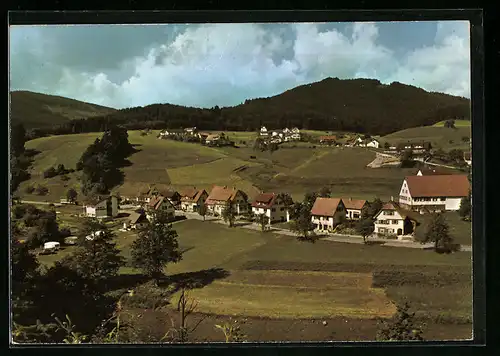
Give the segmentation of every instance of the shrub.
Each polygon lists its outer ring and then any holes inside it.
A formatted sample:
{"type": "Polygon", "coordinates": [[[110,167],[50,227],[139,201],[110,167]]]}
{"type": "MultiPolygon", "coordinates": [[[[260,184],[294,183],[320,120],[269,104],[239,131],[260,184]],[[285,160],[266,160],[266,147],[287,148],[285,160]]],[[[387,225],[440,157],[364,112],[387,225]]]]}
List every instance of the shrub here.
{"type": "Polygon", "coordinates": [[[71,179],[66,175],[62,175],[61,178],[62,181],[67,181],[71,179]]]}
{"type": "Polygon", "coordinates": [[[32,194],[35,190],[35,187],[31,185],[30,185],[25,188],[25,192],[28,194],[32,194]]]}
{"type": "Polygon", "coordinates": [[[54,167],[51,167],[49,168],[43,172],[43,177],[46,178],[51,178],[56,176],[57,174],[56,169],[55,171],[54,167]]]}
{"type": "Polygon", "coordinates": [[[35,189],[35,193],[38,195],[42,196],[47,195],[49,191],[47,187],[40,185],[38,185],[35,189]]]}
{"type": "Polygon", "coordinates": [[[139,286],[131,293],[124,295],[123,300],[123,306],[126,306],[130,308],[151,309],[155,309],[169,304],[169,300],[173,292],[173,289],[167,289],[156,287],[152,281],[151,281],[139,286]]]}
{"type": "Polygon", "coordinates": [[[62,228],[58,231],[60,231],[60,236],[61,238],[65,238],[71,236],[71,230],[68,228],[62,228]]]}

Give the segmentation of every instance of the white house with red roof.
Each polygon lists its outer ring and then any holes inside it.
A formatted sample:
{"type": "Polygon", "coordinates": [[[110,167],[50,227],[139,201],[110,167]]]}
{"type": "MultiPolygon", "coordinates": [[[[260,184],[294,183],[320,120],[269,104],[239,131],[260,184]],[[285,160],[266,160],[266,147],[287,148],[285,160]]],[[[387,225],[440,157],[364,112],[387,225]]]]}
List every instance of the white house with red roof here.
{"type": "Polygon", "coordinates": [[[409,176],[404,179],[400,192],[399,203],[402,207],[420,212],[453,211],[459,210],[462,197],[467,197],[470,187],[469,181],[466,175],[457,175],[435,175],[409,176]]]}
{"type": "Polygon", "coordinates": [[[366,206],[367,202],[366,200],[347,198],[342,198],[342,203],[343,201],[346,211],[346,218],[352,220],[357,220],[361,218],[362,209],[366,206]]]}
{"type": "Polygon", "coordinates": [[[311,218],[312,222],[315,226],[315,229],[321,231],[329,231],[334,229],[338,223],[339,219],[346,217],[346,210],[342,199],[338,198],[322,198],[320,197],[316,199],[314,204],[311,210],[311,218]]]}
{"type": "Polygon", "coordinates": [[[231,204],[236,214],[237,215],[244,214],[249,211],[248,196],[243,192],[233,187],[229,188],[226,186],[214,186],[211,191],[205,202],[208,211],[216,215],[221,215],[223,210],[230,204],[231,204]]]}
{"type": "Polygon", "coordinates": [[[205,202],[209,194],[203,189],[190,188],[184,190],[180,193],[181,197],[180,202],[181,206],[181,210],[189,212],[196,212],[200,211],[200,207],[205,204],[205,202]]]}
{"type": "Polygon", "coordinates": [[[417,213],[403,209],[395,202],[391,201],[383,205],[382,209],[375,215],[374,232],[381,235],[394,235],[402,237],[405,236],[411,236],[414,232],[415,228],[418,223],[417,216],[416,218],[417,213]]]}
{"type": "Polygon", "coordinates": [[[277,222],[287,222],[290,220],[289,215],[289,211],[282,198],[278,194],[272,193],[262,193],[255,197],[251,205],[252,207],[252,212],[256,215],[264,215],[268,217],[270,223],[277,222]]]}
{"type": "Polygon", "coordinates": [[[173,204],[165,197],[160,195],[158,195],[151,198],[149,202],[146,206],[146,216],[150,221],[152,218],[152,214],[155,212],[163,212],[167,214],[169,220],[173,220],[175,216],[175,208],[173,204]]]}

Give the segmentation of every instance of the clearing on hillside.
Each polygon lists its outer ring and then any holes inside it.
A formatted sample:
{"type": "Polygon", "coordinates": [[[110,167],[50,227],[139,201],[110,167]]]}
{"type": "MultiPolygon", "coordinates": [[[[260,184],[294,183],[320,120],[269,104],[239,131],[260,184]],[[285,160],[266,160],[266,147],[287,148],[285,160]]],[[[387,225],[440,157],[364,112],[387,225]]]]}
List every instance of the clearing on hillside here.
{"type": "Polygon", "coordinates": [[[433,148],[441,148],[447,150],[456,148],[457,149],[470,149],[470,143],[462,141],[464,137],[470,139],[471,135],[471,126],[458,126],[454,129],[450,128],[430,126],[426,126],[424,127],[413,128],[400,131],[381,137],[382,142],[388,142],[392,144],[396,144],[401,142],[414,141],[416,142],[421,141],[431,142],[433,148]]]}

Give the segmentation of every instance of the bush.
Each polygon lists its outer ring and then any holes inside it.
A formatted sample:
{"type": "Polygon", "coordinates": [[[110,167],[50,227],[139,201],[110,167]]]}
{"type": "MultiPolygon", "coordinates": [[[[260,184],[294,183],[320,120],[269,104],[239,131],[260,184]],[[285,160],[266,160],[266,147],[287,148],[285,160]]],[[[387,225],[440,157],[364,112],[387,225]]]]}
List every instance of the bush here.
{"type": "Polygon", "coordinates": [[[71,230],[68,228],[61,228],[60,231],[60,236],[61,238],[65,238],[71,236],[71,230]]]}
{"type": "Polygon", "coordinates": [[[62,181],[67,181],[71,179],[66,175],[62,175],[61,178],[62,181]]]}
{"type": "Polygon", "coordinates": [[[32,194],[35,190],[35,187],[31,185],[30,185],[25,188],[25,192],[28,194],[32,194]]]}
{"type": "Polygon", "coordinates": [[[124,295],[123,300],[123,305],[130,308],[151,309],[155,309],[169,304],[169,300],[172,294],[173,290],[156,287],[152,281],[151,281],[137,287],[134,291],[132,295],[128,294],[124,295]]]}
{"type": "Polygon", "coordinates": [[[47,187],[40,185],[38,185],[35,189],[35,193],[40,196],[42,196],[47,195],[49,191],[47,187]]]}
{"type": "Polygon", "coordinates": [[[56,176],[57,174],[56,169],[55,171],[54,167],[51,167],[49,168],[43,172],[43,177],[46,178],[51,178],[56,176]]]}

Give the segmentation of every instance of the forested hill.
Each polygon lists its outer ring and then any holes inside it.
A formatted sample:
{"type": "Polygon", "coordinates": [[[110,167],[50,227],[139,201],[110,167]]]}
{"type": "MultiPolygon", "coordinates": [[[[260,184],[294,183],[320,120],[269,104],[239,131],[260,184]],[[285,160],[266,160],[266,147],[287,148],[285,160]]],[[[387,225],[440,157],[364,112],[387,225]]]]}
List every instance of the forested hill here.
{"type": "Polygon", "coordinates": [[[438,93],[427,92],[422,89],[396,82],[389,85],[383,85],[377,80],[360,79],[342,80],[335,78],[328,78],[322,81],[297,87],[272,97],[249,100],[242,104],[234,107],[203,109],[166,104],[157,104],[120,110],[106,115],[83,120],[73,120],[58,127],[53,133],[61,134],[104,130],[109,122],[124,125],[129,129],[156,128],[178,128],[195,126],[202,130],[234,130],[255,131],[263,124],[270,129],[295,126],[304,129],[356,131],[362,133],[385,134],[407,128],[429,125],[451,118],[470,119],[470,101],[464,98],[438,93]]]}

